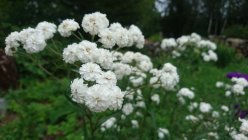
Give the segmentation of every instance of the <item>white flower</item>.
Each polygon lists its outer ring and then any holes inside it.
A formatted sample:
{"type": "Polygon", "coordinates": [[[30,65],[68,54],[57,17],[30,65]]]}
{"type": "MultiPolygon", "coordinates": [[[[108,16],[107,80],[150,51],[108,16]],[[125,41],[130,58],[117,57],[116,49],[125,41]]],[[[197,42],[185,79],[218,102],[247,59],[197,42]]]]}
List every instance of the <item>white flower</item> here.
{"type": "Polygon", "coordinates": [[[82,26],[85,32],[86,32],[92,35],[96,35],[102,30],[108,27],[109,23],[108,18],[107,20],[106,14],[103,14],[99,12],[97,12],[90,14],[86,14],[83,18],[82,22],[82,26]]]}
{"type": "Polygon", "coordinates": [[[137,111],[135,115],[139,117],[143,117],[143,114],[141,112],[137,111]]]}
{"type": "Polygon", "coordinates": [[[175,73],[177,73],[177,68],[170,63],[165,63],[163,66],[162,71],[172,74],[175,73]]]}
{"type": "Polygon", "coordinates": [[[202,55],[202,56],[204,60],[204,61],[208,62],[212,60],[213,61],[217,61],[218,59],[217,55],[214,51],[210,50],[208,50],[208,53],[203,52],[202,55]]]}
{"type": "Polygon", "coordinates": [[[182,36],[178,38],[177,38],[176,42],[180,45],[178,46],[182,46],[186,44],[186,42],[187,44],[189,40],[189,36],[182,36]]]}
{"type": "Polygon", "coordinates": [[[80,104],[84,103],[84,100],[85,94],[88,88],[86,84],[84,84],[84,80],[82,79],[77,78],[73,80],[70,87],[71,87],[71,94],[72,100],[78,103],[82,103],[80,104]]]}
{"type": "Polygon", "coordinates": [[[153,65],[151,61],[141,61],[138,65],[139,69],[145,72],[147,72],[153,68],[153,65]]]}
{"type": "Polygon", "coordinates": [[[138,101],[135,106],[137,107],[144,108],[146,107],[145,102],[143,101],[138,101]]]}
{"type": "Polygon", "coordinates": [[[101,48],[99,49],[97,49],[95,53],[94,51],[93,58],[94,56],[94,62],[99,64],[99,66],[100,64],[102,68],[107,69],[111,69],[113,65],[114,58],[113,53],[112,54],[109,50],[101,48]]]}
{"type": "Polygon", "coordinates": [[[232,86],[232,92],[238,95],[244,95],[245,94],[244,89],[244,87],[242,85],[236,84],[232,86]]]}
{"type": "Polygon", "coordinates": [[[137,45],[135,46],[140,49],[144,47],[145,40],[143,35],[141,31],[137,26],[133,25],[131,25],[129,29],[130,35],[133,40],[133,43],[137,45]]]}
{"type": "Polygon", "coordinates": [[[212,107],[209,103],[201,102],[199,108],[202,113],[207,113],[211,111],[212,109],[212,107]]]}
{"type": "Polygon", "coordinates": [[[104,48],[110,48],[110,49],[115,46],[115,36],[114,38],[115,34],[109,29],[107,28],[102,30],[101,30],[99,34],[100,39],[99,40],[100,43],[102,43],[104,48]]]}
{"type": "Polygon", "coordinates": [[[116,85],[117,81],[116,75],[111,71],[109,71],[101,73],[101,75],[97,77],[96,82],[99,84],[115,85],[116,85]]]}
{"type": "Polygon", "coordinates": [[[155,89],[156,88],[160,87],[160,85],[161,84],[157,83],[159,79],[159,77],[158,77],[154,76],[156,77],[151,77],[149,82],[151,86],[152,85],[155,89]]]}
{"type": "Polygon", "coordinates": [[[241,132],[246,135],[248,134],[248,120],[240,119],[240,120],[242,123],[240,127],[240,132],[241,132]]]}
{"type": "Polygon", "coordinates": [[[17,47],[6,46],[5,49],[5,54],[9,56],[13,56],[13,54],[17,51],[17,47]]]}
{"type": "Polygon", "coordinates": [[[175,50],[173,50],[172,53],[172,57],[175,58],[182,56],[181,55],[181,53],[175,50]]]}
{"type": "MultiPolygon", "coordinates": [[[[28,36],[25,41],[26,42],[21,42],[23,43],[23,47],[26,51],[28,53],[36,53],[41,51],[45,48],[47,44],[46,44],[44,36],[42,32],[38,30],[35,30],[33,31],[29,33],[28,32],[28,36]]],[[[21,35],[23,32],[20,33],[20,34],[21,35]]]]}
{"type": "Polygon", "coordinates": [[[248,136],[247,138],[244,134],[234,134],[236,135],[231,135],[233,139],[234,140],[248,140],[248,136]]]}
{"type": "Polygon", "coordinates": [[[165,135],[169,136],[167,135],[169,135],[169,131],[165,128],[159,128],[158,131],[158,135],[159,139],[164,139],[165,135]]]}
{"type": "Polygon", "coordinates": [[[200,120],[196,117],[192,115],[187,115],[185,118],[186,120],[191,121],[195,123],[196,122],[200,120]]]}
{"type": "Polygon", "coordinates": [[[101,125],[101,130],[104,131],[107,129],[109,129],[114,126],[114,125],[116,122],[116,118],[114,117],[112,117],[110,118],[103,123],[101,125]]]}
{"type": "Polygon", "coordinates": [[[123,28],[119,28],[114,32],[115,34],[115,40],[117,45],[122,48],[124,47],[128,47],[132,45],[133,41],[129,39],[131,39],[131,35],[130,37],[129,32],[127,29],[123,28]]]}
{"type": "Polygon", "coordinates": [[[219,81],[216,82],[216,87],[219,88],[224,87],[224,83],[219,81]]]}
{"type": "Polygon", "coordinates": [[[64,49],[63,54],[63,58],[66,63],[73,63],[77,61],[81,61],[82,63],[93,62],[94,62],[94,55],[96,55],[98,49],[96,43],[93,43],[86,40],[82,40],[79,44],[74,43],[70,45],[68,45],[68,47],[64,49]]]}
{"type": "Polygon", "coordinates": [[[229,97],[231,95],[231,91],[226,91],[225,94],[226,97],[229,97]]]}
{"type": "Polygon", "coordinates": [[[131,120],[132,126],[134,128],[138,128],[139,126],[138,121],[136,120],[131,120]]]}
{"type": "Polygon", "coordinates": [[[79,24],[78,23],[73,20],[75,19],[65,19],[67,20],[63,20],[62,22],[58,27],[58,32],[59,32],[61,36],[66,37],[67,37],[71,36],[73,31],[75,31],[80,28],[79,24]]]}
{"type": "Polygon", "coordinates": [[[161,48],[165,50],[173,48],[177,46],[177,44],[174,38],[170,38],[168,39],[163,39],[161,44],[161,48]]]}
{"type": "Polygon", "coordinates": [[[179,80],[179,78],[177,74],[163,73],[162,74],[160,78],[161,84],[161,85],[164,89],[169,90],[173,90],[176,85],[178,84],[179,80]]]}
{"type": "Polygon", "coordinates": [[[134,61],[135,55],[133,52],[129,51],[128,51],[122,56],[121,61],[123,63],[132,63],[134,61]]]}
{"type": "Polygon", "coordinates": [[[218,133],[214,132],[209,132],[208,135],[209,136],[214,138],[215,139],[219,139],[218,133]]]}
{"type": "Polygon", "coordinates": [[[120,52],[114,51],[112,51],[114,59],[114,61],[120,61],[123,56],[124,55],[120,52]]]}
{"type": "Polygon", "coordinates": [[[96,84],[89,88],[86,92],[85,99],[85,104],[91,111],[96,112],[102,112],[108,109],[112,110],[116,110],[121,108],[123,101],[124,94],[121,92],[120,88],[116,86],[112,86],[102,85],[96,84]]]}
{"type": "Polygon", "coordinates": [[[134,109],[132,104],[131,103],[127,103],[123,106],[122,111],[125,115],[128,115],[132,113],[134,109]]]}
{"type": "Polygon", "coordinates": [[[223,111],[228,112],[229,110],[229,108],[227,106],[223,105],[222,104],[221,108],[223,111]]]}
{"type": "Polygon", "coordinates": [[[77,61],[78,59],[77,55],[76,55],[78,52],[78,44],[74,43],[70,45],[68,45],[68,47],[63,50],[63,60],[67,63],[71,63],[71,64],[77,61]]]}
{"type": "Polygon", "coordinates": [[[132,72],[132,70],[130,66],[126,64],[120,63],[114,63],[112,68],[117,77],[117,79],[121,79],[125,76],[127,76],[131,74],[132,72]]]}
{"type": "Polygon", "coordinates": [[[55,34],[57,30],[56,31],[57,26],[55,24],[44,21],[42,22],[40,22],[36,27],[36,29],[41,31],[43,34],[45,39],[50,39],[54,36],[54,32],[55,34]]]}
{"type": "Polygon", "coordinates": [[[144,78],[142,77],[137,77],[131,76],[129,79],[131,83],[132,83],[134,87],[137,87],[143,84],[144,80],[144,78]]]}
{"type": "Polygon", "coordinates": [[[76,54],[79,60],[84,63],[90,62],[94,62],[95,56],[93,55],[101,55],[99,54],[98,53],[97,45],[96,43],[85,40],[84,40],[80,42],[78,46],[78,49],[76,54]]]}
{"type": "Polygon", "coordinates": [[[79,72],[84,79],[88,81],[95,81],[102,73],[102,71],[99,65],[95,64],[96,63],[88,62],[90,63],[83,64],[80,68],[79,72]]]}
{"type": "Polygon", "coordinates": [[[191,111],[191,113],[194,109],[198,107],[198,103],[196,102],[192,102],[194,103],[190,103],[189,107],[188,105],[189,111],[191,111]]]}
{"type": "Polygon", "coordinates": [[[213,111],[212,113],[212,117],[215,118],[219,118],[220,117],[220,113],[216,111],[213,111]]]}
{"type": "Polygon", "coordinates": [[[33,33],[34,34],[37,30],[33,28],[27,27],[29,28],[23,29],[23,30],[19,32],[19,40],[23,45],[29,37],[30,35],[31,37],[33,33]]]}
{"type": "Polygon", "coordinates": [[[190,42],[196,43],[201,40],[201,36],[196,33],[192,33],[190,36],[190,42]]]}
{"type": "Polygon", "coordinates": [[[160,98],[158,94],[155,94],[151,96],[151,100],[157,104],[161,103],[160,102],[160,98]]]}
{"type": "Polygon", "coordinates": [[[16,48],[20,46],[20,42],[19,44],[20,38],[20,34],[17,32],[13,32],[11,33],[6,37],[5,42],[6,46],[9,46],[9,48],[16,48]]]}
{"type": "Polygon", "coordinates": [[[231,79],[233,83],[234,81],[235,83],[244,87],[247,87],[248,85],[248,81],[246,79],[242,78],[233,78],[231,79]]]}
{"type": "Polygon", "coordinates": [[[201,40],[197,43],[197,47],[202,48],[206,48],[212,50],[216,50],[217,47],[216,44],[208,40],[201,40]]]}
{"type": "Polygon", "coordinates": [[[111,31],[116,32],[118,29],[123,28],[121,24],[117,22],[113,23],[112,23],[109,28],[111,31]]]}
{"type": "Polygon", "coordinates": [[[187,88],[181,88],[178,93],[177,96],[180,97],[186,97],[190,99],[193,99],[195,95],[194,96],[194,92],[193,92],[187,88]]]}
{"type": "Polygon", "coordinates": [[[215,111],[212,112],[212,117],[214,118],[218,118],[220,116],[219,112],[215,111]]]}

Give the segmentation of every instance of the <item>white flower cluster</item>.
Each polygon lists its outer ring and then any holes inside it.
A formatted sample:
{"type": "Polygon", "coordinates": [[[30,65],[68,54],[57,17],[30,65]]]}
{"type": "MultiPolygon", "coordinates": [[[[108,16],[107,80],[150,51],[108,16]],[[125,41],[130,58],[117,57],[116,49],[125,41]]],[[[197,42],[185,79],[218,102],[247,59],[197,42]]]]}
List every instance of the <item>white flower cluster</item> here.
{"type": "Polygon", "coordinates": [[[162,66],[164,67],[160,70],[156,69],[151,69],[150,72],[153,76],[150,80],[150,84],[154,86],[155,88],[162,87],[167,90],[173,90],[176,85],[177,85],[179,81],[179,77],[177,72],[177,68],[171,64],[170,63],[166,63],[162,66]]]}
{"type": "Polygon", "coordinates": [[[168,129],[164,128],[158,128],[157,133],[158,131],[158,137],[159,139],[163,139],[166,137],[164,136],[169,136],[169,132],[168,129]]]}
{"type": "Polygon", "coordinates": [[[245,90],[248,86],[248,81],[244,78],[236,78],[234,77],[230,80],[234,83],[232,85],[221,82],[220,81],[216,82],[216,87],[219,88],[223,88],[227,91],[225,91],[225,96],[227,97],[231,97],[229,96],[233,94],[238,95],[245,95],[245,90]]]}
{"type": "Polygon", "coordinates": [[[146,107],[142,93],[143,92],[139,89],[135,90],[136,89],[132,89],[128,87],[126,91],[125,98],[127,102],[127,103],[124,104],[122,110],[123,116],[122,114],[122,119],[123,119],[127,118],[125,117],[131,114],[132,112],[134,115],[134,111],[136,111],[136,115],[138,116],[142,116],[142,115],[139,111],[139,109],[145,108],[146,107]]]}
{"type": "Polygon", "coordinates": [[[212,110],[212,106],[208,103],[204,102],[201,102],[199,108],[202,113],[208,113],[212,110]]]}
{"type": "MultiPolygon", "coordinates": [[[[198,121],[203,119],[205,117],[210,117],[209,115],[210,113],[213,118],[219,118],[220,114],[218,111],[213,111],[213,106],[212,108],[211,104],[204,102],[196,103],[198,102],[191,102],[188,107],[189,111],[192,112],[196,112],[193,110],[198,109],[200,113],[201,114],[195,115],[188,115],[184,118],[188,121],[192,121],[194,123],[198,122],[198,121]]],[[[225,105],[225,109],[227,109],[226,107],[225,105]]]]}
{"type": "Polygon", "coordinates": [[[248,135],[248,120],[242,119],[239,120],[242,122],[242,123],[240,127],[240,132],[246,135],[248,135]]]}
{"type": "Polygon", "coordinates": [[[177,96],[179,100],[182,104],[185,104],[185,98],[192,99],[195,97],[194,92],[187,88],[182,88],[178,91],[177,96]]]}
{"type": "Polygon", "coordinates": [[[161,47],[163,50],[173,49],[173,48],[177,47],[177,43],[175,39],[174,38],[170,38],[166,39],[166,38],[162,40],[161,47]]]}
{"type": "Polygon", "coordinates": [[[160,102],[160,98],[159,94],[154,94],[151,96],[151,100],[157,104],[161,103],[160,102]]]}
{"type": "Polygon", "coordinates": [[[110,118],[103,123],[101,125],[101,131],[103,131],[103,132],[107,130],[108,129],[113,128],[111,127],[116,127],[116,118],[114,117],[112,117],[110,118]]]}
{"type": "Polygon", "coordinates": [[[248,140],[248,120],[242,119],[240,119],[241,125],[239,129],[239,133],[236,131],[235,130],[231,131],[231,133],[230,134],[233,140],[248,140]]]}
{"type": "Polygon", "coordinates": [[[116,86],[117,80],[115,74],[111,71],[104,72],[100,67],[100,66],[94,63],[90,62],[89,63],[83,64],[80,69],[79,71],[81,75],[81,79],[76,79],[72,82],[71,87],[72,97],[74,101],[81,104],[84,103],[91,111],[96,112],[102,112],[108,109],[113,110],[119,109],[123,106],[122,105],[124,94],[118,86],[116,86]],[[94,82],[95,84],[91,86],[85,83],[89,83],[90,82],[94,82]]]}
{"type": "Polygon", "coordinates": [[[95,13],[85,15],[82,22],[82,26],[85,32],[87,32],[92,35],[98,35],[100,39],[99,40],[102,44],[104,48],[112,48],[116,45],[122,48],[123,47],[130,47],[135,45],[138,48],[143,48],[145,40],[143,35],[139,28],[135,25],[131,25],[129,29],[123,28],[121,24],[119,23],[112,23],[109,27],[109,21],[106,16],[106,15],[99,12],[95,12],[95,13]]]}
{"type": "MultiPolygon", "coordinates": [[[[84,31],[92,36],[92,41],[82,40],[71,44],[64,48],[62,57],[65,62],[72,64],[78,62],[82,64],[78,71],[80,77],[73,80],[70,85],[71,91],[71,97],[73,101],[86,107],[93,112],[102,112],[108,110],[113,110],[122,109],[123,114],[125,117],[133,113],[139,116],[144,115],[139,111],[132,113],[138,108],[142,109],[146,108],[145,100],[142,94],[141,90],[136,90],[136,88],[143,86],[147,80],[155,87],[161,87],[167,90],[173,90],[180,80],[177,72],[177,68],[168,62],[159,70],[154,68],[151,59],[142,53],[129,51],[123,52],[117,52],[120,48],[134,46],[140,49],[144,47],[145,39],[141,31],[137,26],[133,25],[129,27],[124,27],[119,23],[110,23],[106,15],[99,12],[96,12],[91,14],[86,14],[83,18],[81,26],[84,31]],[[117,81],[124,77],[127,77],[129,86],[123,92],[117,85],[117,81]],[[124,96],[131,102],[126,102],[123,106],[124,96]],[[150,73],[153,75],[151,79],[145,79],[150,77],[150,73]],[[95,35],[98,40],[94,40],[95,35]]],[[[73,19],[67,19],[62,21],[58,27],[54,24],[47,22],[42,22],[37,25],[36,28],[28,28],[21,31],[12,33],[5,39],[6,45],[5,51],[9,55],[13,55],[19,46],[23,45],[23,47],[27,53],[36,53],[43,50],[45,48],[47,40],[53,38],[57,30],[62,37],[69,37],[76,31],[80,29],[80,25],[73,19]]],[[[112,118],[101,126],[104,128],[109,128],[116,122],[116,118],[112,118]]],[[[160,102],[160,96],[157,94],[154,94],[149,98],[158,105],[160,102]]],[[[136,120],[132,120],[132,124],[134,128],[138,128],[138,123],[136,120]]],[[[80,38],[75,34],[76,37],[80,38]]]]}
{"type": "Polygon", "coordinates": [[[113,57],[112,53],[108,50],[100,48],[97,48],[97,44],[96,43],[85,40],[84,40],[79,43],[74,43],[70,45],[68,45],[68,47],[64,49],[63,54],[63,58],[66,63],[75,63],[76,61],[80,61],[83,63],[92,62],[96,63],[100,65],[104,68],[106,69],[110,69],[112,67],[113,63],[113,57]]]}
{"type": "Polygon", "coordinates": [[[58,27],[58,32],[59,32],[61,36],[66,37],[67,37],[71,36],[73,31],[75,31],[80,28],[79,24],[75,21],[73,20],[75,19],[65,19],[67,20],[63,20],[62,22],[58,27]]]}
{"type": "Polygon", "coordinates": [[[216,53],[213,51],[217,49],[217,48],[216,44],[208,40],[203,40],[200,35],[199,35],[195,33],[190,34],[192,35],[186,36],[182,36],[176,39],[172,38],[166,39],[166,38],[162,40],[161,45],[161,47],[163,50],[171,52],[173,58],[180,57],[183,52],[188,48],[191,46],[194,46],[200,50],[201,50],[201,53],[203,60],[207,62],[212,61],[217,61],[218,59],[218,57],[216,53]]]}
{"type": "Polygon", "coordinates": [[[132,104],[131,103],[127,103],[123,106],[122,111],[126,116],[132,113],[134,109],[132,104]]]}
{"type": "Polygon", "coordinates": [[[22,45],[24,49],[27,53],[36,53],[42,51],[46,46],[46,40],[51,39],[54,35],[55,32],[56,34],[56,28],[57,28],[55,24],[47,22],[43,21],[45,22],[41,22],[35,27],[37,28],[29,28],[31,27],[21,30],[23,31],[17,32],[13,32],[8,35],[5,40],[6,47],[5,48],[5,52],[6,54],[11,56],[17,51],[18,47],[19,47],[22,45]]]}
{"type": "MultiPolygon", "coordinates": [[[[114,50],[107,50],[113,48],[116,44],[120,48],[136,45],[136,47],[141,48],[144,46],[144,37],[139,28],[132,24],[129,29],[124,28],[118,23],[109,24],[109,22],[105,15],[98,12],[85,15],[82,22],[82,26],[85,32],[87,32],[92,35],[98,35],[100,45],[90,41],[84,40],[78,43],[73,43],[63,50],[63,58],[66,63],[74,63],[79,61],[83,64],[79,70],[81,77],[80,79],[75,79],[71,85],[72,97],[75,102],[86,105],[92,112],[101,112],[107,110],[107,109],[114,110],[122,108],[123,113],[127,116],[133,112],[134,104],[128,103],[122,106],[124,94],[117,85],[117,80],[121,79],[125,76],[129,76],[129,80],[133,87],[141,86],[147,77],[146,72],[148,72],[154,67],[149,57],[138,52],[134,52],[128,51],[124,53],[118,52],[114,50]]],[[[172,74],[177,75],[177,79],[179,79],[174,66],[173,66],[172,70],[167,69],[172,72],[167,73],[167,77],[161,78],[165,84],[167,79],[171,73],[172,74]]],[[[141,100],[136,103],[134,107],[144,107],[145,103],[141,100]]],[[[173,87],[178,83],[175,81],[173,87]]]]}
{"type": "Polygon", "coordinates": [[[234,94],[239,95],[244,95],[245,93],[244,89],[248,87],[248,81],[245,80],[247,79],[241,78],[232,78],[231,81],[235,83],[232,87],[231,90],[234,94]]]}

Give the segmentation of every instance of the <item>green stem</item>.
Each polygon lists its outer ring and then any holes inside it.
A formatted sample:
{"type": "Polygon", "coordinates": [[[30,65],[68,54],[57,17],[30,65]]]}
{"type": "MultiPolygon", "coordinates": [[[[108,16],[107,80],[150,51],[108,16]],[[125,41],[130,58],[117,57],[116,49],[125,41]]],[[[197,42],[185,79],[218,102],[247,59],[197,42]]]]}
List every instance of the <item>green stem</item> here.
{"type": "Polygon", "coordinates": [[[73,36],[75,36],[78,40],[82,41],[82,39],[74,33],[73,32],[73,36]]]}

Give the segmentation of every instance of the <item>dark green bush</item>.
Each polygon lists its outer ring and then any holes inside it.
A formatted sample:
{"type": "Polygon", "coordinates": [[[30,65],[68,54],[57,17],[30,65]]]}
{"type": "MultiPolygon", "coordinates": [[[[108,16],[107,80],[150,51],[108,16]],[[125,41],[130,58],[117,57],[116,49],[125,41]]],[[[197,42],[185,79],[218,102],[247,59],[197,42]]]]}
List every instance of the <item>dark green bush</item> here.
{"type": "Polygon", "coordinates": [[[216,63],[218,67],[223,68],[227,66],[231,63],[234,58],[235,60],[235,49],[228,46],[224,44],[219,44],[216,52],[218,56],[218,61],[216,63]]]}
{"type": "Polygon", "coordinates": [[[248,26],[236,25],[232,25],[234,26],[231,26],[227,28],[224,30],[223,35],[224,35],[228,37],[234,37],[248,39],[248,26]]]}

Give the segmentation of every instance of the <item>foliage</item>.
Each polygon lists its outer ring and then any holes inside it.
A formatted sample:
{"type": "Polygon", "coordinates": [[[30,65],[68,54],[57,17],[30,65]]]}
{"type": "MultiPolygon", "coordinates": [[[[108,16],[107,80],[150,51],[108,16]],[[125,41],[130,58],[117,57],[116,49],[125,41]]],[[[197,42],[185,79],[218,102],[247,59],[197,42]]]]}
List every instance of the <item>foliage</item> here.
{"type": "Polygon", "coordinates": [[[232,25],[234,26],[231,26],[225,29],[223,33],[223,35],[225,35],[227,37],[234,37],[239,38],[248,39],[248,26],[236,25],[232,25]]]}

